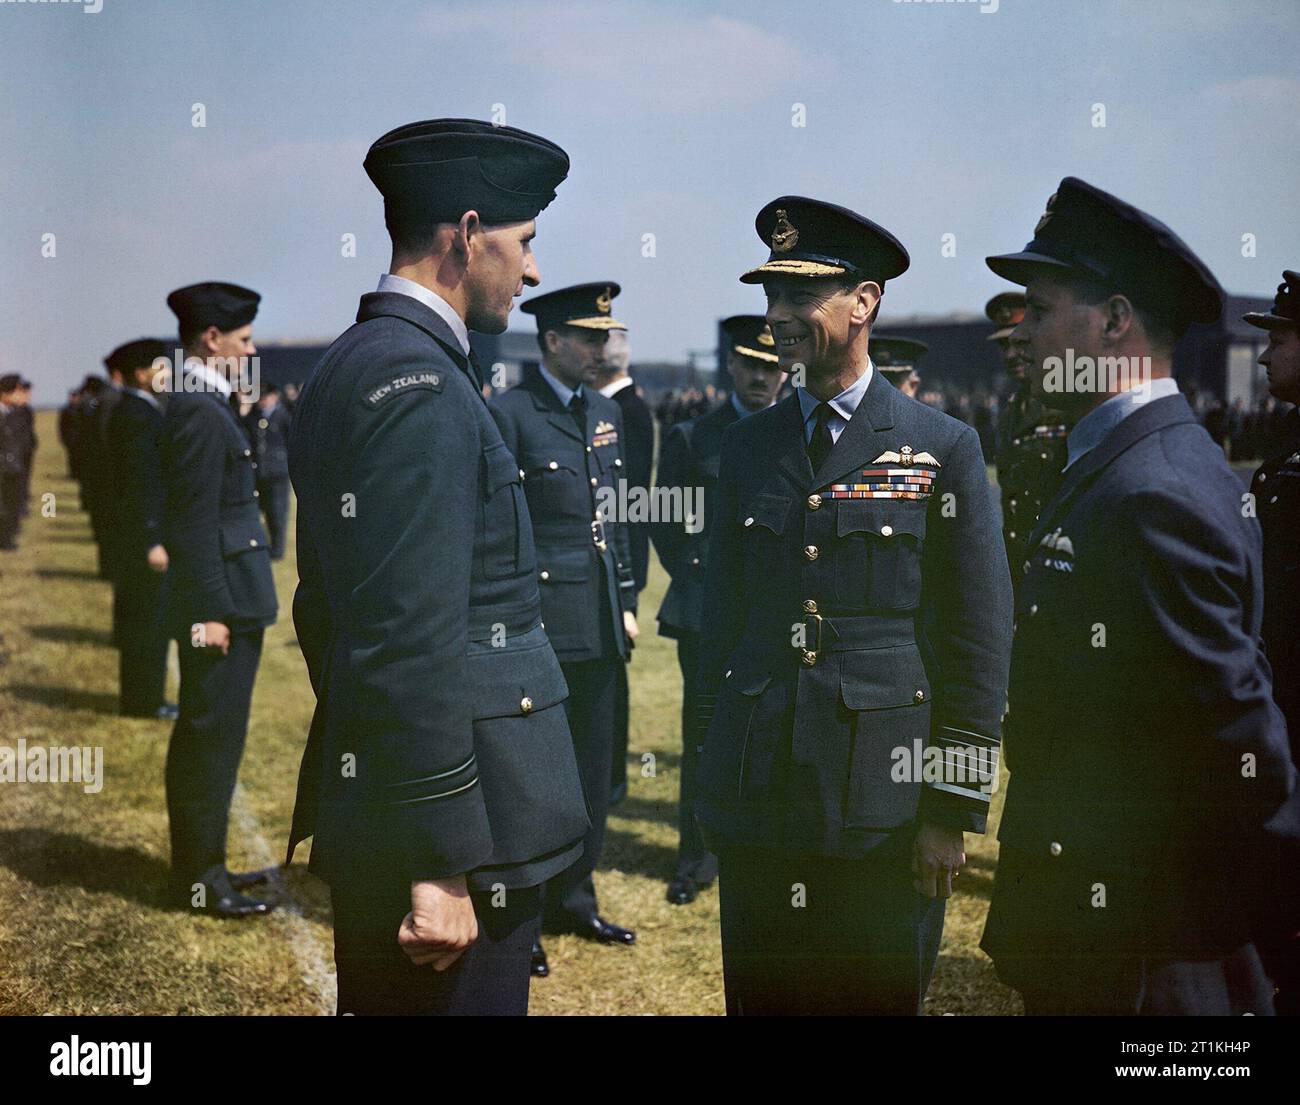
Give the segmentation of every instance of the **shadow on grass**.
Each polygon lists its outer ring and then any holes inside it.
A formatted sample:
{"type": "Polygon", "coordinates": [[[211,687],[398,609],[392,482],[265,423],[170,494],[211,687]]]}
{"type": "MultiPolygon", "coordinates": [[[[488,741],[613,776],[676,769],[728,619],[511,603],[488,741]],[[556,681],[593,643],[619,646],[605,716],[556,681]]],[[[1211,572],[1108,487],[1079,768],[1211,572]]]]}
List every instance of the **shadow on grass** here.
{"type": "Polygon", "coordinates": [[[646,842],[643,838],[610,825],[607,829],[598,872],[603,869],[612,869],[631,874],[637,874],[665,882],[672,878],[678,854],[676,848],[646,842]]]}
{"type": "Polygon", "coordinates": [[[172,909],[165,894],[169,865],[160,858],[146,854],[134,848],[107,845],[72,834],[37,828],[0,830],[0,863],[20,877],[40,887],[75,886],[94,892],[106,892],[159,909],[172,909]]]}
{"type": "Polygon", "coordinates": [[[103,714],[114,715],[118,713],[118,698],[117,694],[89,691],[75,688],[29,684],[14,684],[7,689],[16,697],[31,702],[57,709],[83,710],[103,714]]]}
{"type": "Polygon", "coordinates": [[[111,633],[94,627],[73,625],[42,625],[30,627],[29,632],[35,638],[54,642],[84,644],[108,647],[112,646],[111,633]]]}
{"type": "Polygon", "coordinates": [[[64,579],[85,581],[108,582],[100,577],[96,571],[56,568],[36,568],[35,573],[39,578],[54,579],[64,579]]]}
{"type": "Polygon", "coordinates": [[[610,808],[610,816],[638,820],[657,822],[675,826],[678,820],[677,801],[658,801],[633,795],[629,795],[610,808]]]}

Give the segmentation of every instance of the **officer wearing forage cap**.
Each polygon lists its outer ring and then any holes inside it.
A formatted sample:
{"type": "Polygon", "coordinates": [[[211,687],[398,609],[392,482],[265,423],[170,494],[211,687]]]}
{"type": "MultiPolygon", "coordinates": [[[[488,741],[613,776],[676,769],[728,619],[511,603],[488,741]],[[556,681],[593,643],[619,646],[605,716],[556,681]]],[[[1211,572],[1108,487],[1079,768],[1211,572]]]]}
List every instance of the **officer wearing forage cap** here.
{"type": "Polygon", "coordinates": [[[869,352],[872,363],[901,393],[911,398],[916,398],[921,379],[915,367],[928,348],[925,343],[912,339],[900,337],[871,337],[869,344],[869,352]]]}
{"type": "MultiPolygon", "coordinates": [[[[520,309],[536,318],[542,361],[539,371],[495,399],[491,407],[505,441],[520,464],[537,553],[535,577],[540,584],[542,617],[569,689],[566,709],[591,820],[581,858],[545,885],[542,927],[549,932],[573,932],[603,944],[630,945],[635,932],[600,917],[592,874],[600,858],[610,795],[611,762],[616,739],[619,671],[637,634],[637,597],[627,519],[602,510],[602,503],[627,477],[622,410],[617,402],[602,395],[593,384],[601,372],[608,333],[626,328],[611,312],[620,286],[611,280],[564,288],[529,299],[520,309]]],[[[550,972],[541,944],[534,949],[533,972],[540,976],[550,972]]]]}
{"type": "Polygon", "coordinates": [[[717,878],[717,858],[705,847],[697,821],[698,759],[694,734],[705,564],[708,558],[708,527],[712,523],[723,432],[732,424],[775,403],[786,376],[780,366],[772,334],[764,315],[738,315],[722,320],[726,353],[725,364],[732,383],[730,399],[702,416],[674,425],[664,437],[656,485],[682,504],[682,515],[661,519],[651,530],[660,560],[671,580],[658,613],[659,634],[676,640],[683,685],[682,718],[683,751],[679,775],[679,847],[674,873],[667,890],[667,900],[674,905],[686,905],[717,878]],[[686,513],[687,503],[696,514],[686,513]]]}
{"type": "MultiPolygon", "coordinates": [[[[1295,628],[1300,624],[1300,414],[1294,406],[1283,420],[1280,446],[1255,472],[1250,491],[1262,530],[1264,602],[1262,636],[1273,676],[1274,696],[1287,721],[1293,761],[1300,764],[1300,649],[1295,628]]],[[[1281,402],[1300,405],[1300,272],[1286,270],[1270,311],[1246,313],[1243,320],[1268,332],[1269,342],[1258,362],[1266,368],[1270,395],[1281,402]]],[[[1300,885],[1297,854],[1293,853],[1284,863],[1283,886],[1292,890],[1279,895],[1279,932],[1261,941],[1266,964],[1278,989],[1276,999],[1278,1014],[1300,1014],[1300,914],[1295,901],[1300,885]]]]}
{"type": "Polygon", "coordinates": [[[1222,295],[1212,273],[1174,232],[1150,215],[1082,180],[1066,177],[1052,196],[1025,250],[987,259],[995,274],[1026,286],[1027,310],[1011,339],[1024,345],[1032,389],[1071,420],[1065,475],[1038,518],[1021,571],[1006,728],[1011,781],[999,832],[999,865],[983,943],[1003,981],[1021,991],[1029,1014],[1217,1014],[1270,1012],[1271,993],[1252,940],[1252,874],[1258,870],[1261,829],[1280,810],[1295,784],[1283,722],[1272,700],[1269,671],[1258,647],[1262,591],[1258,524],[1243,513],[1240,486],[1172,379],[1172,347],[1191,323],[1217,319],[1222,295]]]}
{"type": "MultiPolygon", "coordinates": [[[[1000,415],[996,431],[995,462],[1002,506],[1003,534],[1010,566],[1022,564],[1029,536],[1045,498],[1049,497],[1066,461],[1065,446],[1066,427],[1061,415],[1031,393],[1023,350],[1009,339],[1025,315],[1025,295],[1007,290],[992,297],[985,306],[986,314],[996,328],[986,339],[998,342],[1006,370],[1015,387],[1000,415]]],[[[1013,584],[1021,577],[1013,572],[1013,584]]]]}
{"type": "Polygon", "coordinates": [[[701,640],[699,733],[703,736],[698,813],[707,840],[719,854],[722,951],[729,1013],[918,1013],[936,960],[945,900],[964,861],[963,830],[983,831],[993,782],[1010,638],[1010,585],[978,437],[971,427],[903,396],[875,369],[867,352],[885,284],[908,269],[908,253],[893,235],[869,219],[835,204],[787,195],[764,206],[755,223],[770,258],[740,279],[763,284],[779,362],[797,385],[790,396],[725,431],[710,529],[701,640]]]}
{"type": "Polygon", "coordinates": [[[227,918],[269,913],[272,904],[241,893],[258,877],[233,874],[225,867],[229,811],[246,737],[251,699],[266,628],[275,622],[278,610],[266,535],[260,521],[255,491],[256,476],[247,438],[229,399],[236,381],[256,352],[251,330],[261,296],[248,288],[225,282],[206,282],[177,289],[168,296],[187,358],[180,379],[173,379],[165,407],[159,454],[165,489],[162,542],[169,560],[162,610],[163,629],[178,643],[180,678],[179,711],[167,753],[166,784],[171,843],[171,890],[181,904],[227,918]]]}
{"type": "Polygon", "coordinates": [[[523,1014],[527,1010],[530,952],[537,929],[540,885],[579,856],[588,822],[564,708],[565,680],[542,625],[535,549],[520,468],[488,411],[468,332],[502,333],[515,297],[540,280],[531,247],[538,217],[569,170],[568,156],[555,144],[521,130],[472,120],[440,119],[400,126],[373,143],[364,168],[383,196],[393,260],[376,291],[362,295],[356,323],[333,343],[298,398],[289,443],[290,472],[299,502],[295,626],[318,700],[300,774],[289,849],[314,834],[310,869],[329,883],[333,908],[340,1014],[523,1014]]]}
{"type": "Polygon", "coordinates": [[[164,422],[161,394],[165,380],[159,378],[159,360],[169,364],[170,348],[159,339],[139,339],[117,347],[105,361],[123,378],[121,397],[109,416],[107,438],[110,482],[116,502],[114,608],[118,621],[119,655],[119,709],[122,715],[176,720],[178,707],[164,701],[168,640],[160,621],[160,604],[169,557],[162,540],[166,490],[161,451],[164,422]]]}

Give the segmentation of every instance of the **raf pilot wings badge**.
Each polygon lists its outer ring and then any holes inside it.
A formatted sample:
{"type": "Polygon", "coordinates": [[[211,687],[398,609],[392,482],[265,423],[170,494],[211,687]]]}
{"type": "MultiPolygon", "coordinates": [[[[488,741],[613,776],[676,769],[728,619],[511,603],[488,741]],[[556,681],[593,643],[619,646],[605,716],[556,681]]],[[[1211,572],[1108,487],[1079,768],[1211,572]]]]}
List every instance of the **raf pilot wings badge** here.
{"type": "Polygon", "coordinates": [[[924,500],[931,496],[936,475],[933,470],[941,467],[940,461],[927,451],[916,452],[910,444],[904,444],[899,451],[886,450],[859,473],[861,482],[833,484],[823,497],[832,499],[873,498],[924,500]]]}

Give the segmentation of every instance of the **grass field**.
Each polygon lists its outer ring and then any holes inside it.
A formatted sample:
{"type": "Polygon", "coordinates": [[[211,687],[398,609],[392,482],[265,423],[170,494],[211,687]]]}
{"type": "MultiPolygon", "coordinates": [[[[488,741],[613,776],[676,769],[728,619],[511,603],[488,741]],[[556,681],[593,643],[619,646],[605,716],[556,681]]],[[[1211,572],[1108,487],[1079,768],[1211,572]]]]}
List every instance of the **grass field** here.
{"type": "MultiPolygon", "coordinates": [[[[110,590],[95,574],[95,548],[56,437],[54,413],[42,412],[31,518],[26,520],[19,553],[0,554],[0,742],[103,747],[105,781],[96,795],[74,784],[9,784],[0,789],[0,1014],[332,1014],[332,944],[327,890],[305,871],[305,848],[273,889],[281,909],[266,919],[230,923],[173,910],[163,900],[168,850],[162,773],[170,724],[116,716],[116,654],[109,642],[110,590]],[[53,516],[42,516],[42,495],[53,494],[53,516]]],[[[547,940],[552,976],[532,984],[533,1014],[720,1014],[723,1010],[716,888],[686,908],[668,906],[662,894],[674,863],[680,692],[673,642],[657,636],[653,617],[667,582],[656,562],[642,602],[641,635],[631,670],[630,795],[612,814],[597,886],[604,916],[638,930],[638,944],[632,949],[599,947],[571,936],[547,940]],[[655,776],[642,775],[642,755],[653,753],[655,776]]],[[[299,761],[314,701],[288,613],[295,577],[293,550],[276,568],[282,619],[267,634],[230,836],[231,869],[266,866],[283,858],[299,761]]],[[[939,965],[926,1007],[931,1014],[1006,1014],[1020,1012],[1018,997],[998,983],[978,947],[997,853],[992,838],[968,837],[971,862],[951,903],[939,965]]]]}

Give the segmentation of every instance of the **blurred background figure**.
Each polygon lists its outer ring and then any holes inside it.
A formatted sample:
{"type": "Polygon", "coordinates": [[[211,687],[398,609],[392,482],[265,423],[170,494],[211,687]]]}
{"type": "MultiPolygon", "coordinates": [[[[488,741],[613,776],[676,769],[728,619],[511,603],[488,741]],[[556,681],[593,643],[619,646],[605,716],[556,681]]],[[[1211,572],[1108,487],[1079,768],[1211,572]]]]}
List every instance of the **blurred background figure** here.
{"type": "Polygon", "coordinates": [[[915,367],[928,348],[925,343],[905,337],[873,337],[869,341],[869,356],[874,366],[880,370],[881,374],[901,392],[909,397],[916,398],[921,384],[921,378],[915,367]]]}
{"type": "Polygon", "coordinates": [[[271,543],[271,558],[278,561],[284,556],[290,509],[290,487],[287,444],[291,417],[275,384],[264,383],[256,403],[244,415],[244,425],[253,449],[257,496],[271,543]]]}

